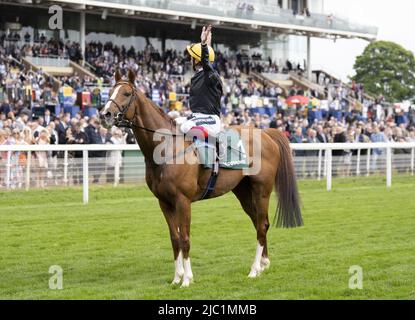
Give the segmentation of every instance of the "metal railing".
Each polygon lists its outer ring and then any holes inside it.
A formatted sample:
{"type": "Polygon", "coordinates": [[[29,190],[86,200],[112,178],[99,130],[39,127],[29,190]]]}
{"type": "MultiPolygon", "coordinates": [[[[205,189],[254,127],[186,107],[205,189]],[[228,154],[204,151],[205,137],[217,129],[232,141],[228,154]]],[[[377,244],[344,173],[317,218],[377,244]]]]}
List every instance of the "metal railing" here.
{"type": "Polygon", "coordinates": [[[26,56],[26,59],[30,62],[37,66],[46,67],[70,67],[70,62],[69,58],[62,57],[58,56],[40,56],[38,57],[26,56]]]}
{"type": "MultiPolygon", "coordinates": [[[[4,189],[11,190],[19,188],[29,189],[35,187],[39,188],[55,186],[62,186],[83,185],[83,200],[86,205],[89,200],[89,187],[90,183],[104,184],[109,183],[116,186],[122,183],[145,183],[145,166],[144,159],[137,145],[108,145],[0,145],[0,190],[4,189]]],[[[392,174],[399,174],[414,175],[415,169],[415,141],[406,143],[383,143],[303,144],[290,144],[293,151],[297,179],[309,179],[326,180],[326,187],[329,192],[332,188],[332,177],[341,177],[381,175],[386,177],[386,187],[392,187],[392,174]]]]}
{"type": "Polygon", "coordinates": [[[315,172],[317,179],[321,179],[322,174],[326,179],[326,185],[329,192],[332,188],[332,180],[333,174],[340,176],[363,175],[368,176],[371,174],[386,174],[386,185],[388,188],[392,186],[392,173],[394,168],[399,173],[409,173],[414,176],[415,160],[415,142],[407,142],[405,143],[333,143],[323,144],[319,143],[313,144],[291,144],[291,148],[294,150],[297,176],[302,175],[305,173],[315,172]],[[312,170],[304,164],[307,162],[308,154],[314,152],[309,161],[316,163],[316,171],[312,170]],[[394,154],[394,150],[406,150],[406,153],[394,154]]]}

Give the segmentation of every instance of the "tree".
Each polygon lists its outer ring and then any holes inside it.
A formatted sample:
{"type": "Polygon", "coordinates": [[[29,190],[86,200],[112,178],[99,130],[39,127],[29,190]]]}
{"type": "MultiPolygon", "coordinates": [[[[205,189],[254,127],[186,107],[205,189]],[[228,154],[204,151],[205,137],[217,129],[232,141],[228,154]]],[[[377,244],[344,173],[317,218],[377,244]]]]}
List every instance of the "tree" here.
{"type": "Polygon", "coordinates": [[[362,55],[357,57],[354,67],[356,74],[352,79],[359,83],[363,84],[366,92],[376,96],[383,95],[388,102],[399,102],[415,98],[415,59],[413,53],[405,49],[401,46],[395,43],[386,41],[377,41],[368,45],[365,49],[362,55]]]}

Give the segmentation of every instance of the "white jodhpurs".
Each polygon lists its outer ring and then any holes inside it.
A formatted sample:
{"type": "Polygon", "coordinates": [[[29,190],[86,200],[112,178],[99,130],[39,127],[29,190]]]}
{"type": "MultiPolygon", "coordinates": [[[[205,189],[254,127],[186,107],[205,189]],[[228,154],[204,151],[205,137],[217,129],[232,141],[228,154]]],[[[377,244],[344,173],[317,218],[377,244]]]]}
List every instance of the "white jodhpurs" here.
{"type": "Polygon", "coordinates": [[[205,128],[209,134],[209,136],[213,136],[213,137],[217,136],[220,132],[222,128],[221,127],[221,121],[219,116],[215,115],[206,114],[198,113],[193,113],[191,118],[181,117],[175,119],[176,123],[180,126],[181,131],[186,134],[189,130],[196,126],[200,126],[205,128]]]}

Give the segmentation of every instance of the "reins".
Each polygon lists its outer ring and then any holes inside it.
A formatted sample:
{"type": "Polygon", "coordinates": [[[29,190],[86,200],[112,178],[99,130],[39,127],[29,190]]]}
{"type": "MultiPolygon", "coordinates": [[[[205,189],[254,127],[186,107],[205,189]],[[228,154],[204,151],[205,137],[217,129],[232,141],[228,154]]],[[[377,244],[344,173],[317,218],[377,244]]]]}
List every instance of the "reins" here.
{"type": "MultiPolygon", "coordinates": [[[[124,127],[128,128],[133,129],[133,127],[149,132],[154,133],[158,133],[163,135],[176,136],[184,136],[182,135],[172,133],[160,132],[157,130],[152,129],[141,126],[136,123],[137,107],[134,108],[133,120],[126,119],[126,114],[131,106],[131,105],[137,96],[136,88],[132,86],[130,82],[124,81],[119,81],[115,86],[126,84],[132,89],[132,94],[130,99],[127,105],[121,106],[113,99],[110,98],[109,101],[115,104],[119,112],[115,117],[115,125],[119,127],[124,127]]],[[[171,129],[173,126],[171,122],[171,129]]]]}

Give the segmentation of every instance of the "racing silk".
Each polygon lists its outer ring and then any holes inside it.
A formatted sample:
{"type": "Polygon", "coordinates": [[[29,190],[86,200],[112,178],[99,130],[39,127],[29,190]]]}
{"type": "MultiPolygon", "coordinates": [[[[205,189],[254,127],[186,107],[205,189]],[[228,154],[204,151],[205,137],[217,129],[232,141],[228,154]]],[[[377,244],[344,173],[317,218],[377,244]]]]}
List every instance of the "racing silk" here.
{"type": "Polygon", "coordinates": [[[220,103],[223,90],[222,89],[222,83],[219,75],[213,68],[209,61],[208,45],[202,45],[202,50],[201,61],[203,69],[195,73],[191,80],[189,104],[190,108],[193,113],[197,113],[220,116],[220,103]]]}

